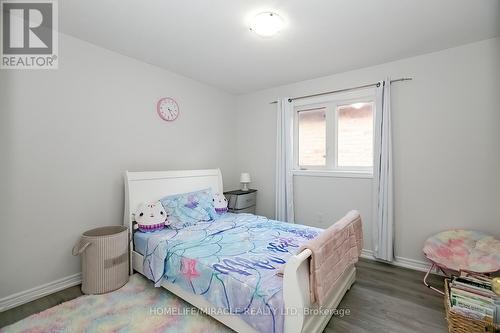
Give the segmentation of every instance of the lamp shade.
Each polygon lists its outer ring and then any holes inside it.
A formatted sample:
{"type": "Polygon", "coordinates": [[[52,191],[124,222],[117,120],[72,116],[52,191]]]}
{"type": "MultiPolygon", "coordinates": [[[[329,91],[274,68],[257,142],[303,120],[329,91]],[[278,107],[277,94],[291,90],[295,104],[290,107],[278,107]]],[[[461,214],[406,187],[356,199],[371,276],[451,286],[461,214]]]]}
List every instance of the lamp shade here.
{"type": "Polygon", "coordinates": [[[250,183],[251,181],[251,177],[249,173],[241,173],[240,180],[241,183],[250,183]]]}

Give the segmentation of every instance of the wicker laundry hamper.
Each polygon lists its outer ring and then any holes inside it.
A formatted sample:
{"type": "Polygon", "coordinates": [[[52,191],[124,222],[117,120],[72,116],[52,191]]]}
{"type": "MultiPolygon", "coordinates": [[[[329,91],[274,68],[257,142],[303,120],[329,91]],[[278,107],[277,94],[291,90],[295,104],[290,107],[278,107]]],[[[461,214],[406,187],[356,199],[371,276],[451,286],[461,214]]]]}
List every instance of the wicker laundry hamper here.
{"type": "Polygon", "coordinates": [[[79,241],[73,249],[73,255],[81,255],[82,275],[82,292],[85,294],[100,294],[109,292],[118,289],[127,283],[129,279],[129,271],[128,266],[129,262],[128,245],[128,229],[124,226],[107,226],[89,230],[83,233],[79,241]]]}

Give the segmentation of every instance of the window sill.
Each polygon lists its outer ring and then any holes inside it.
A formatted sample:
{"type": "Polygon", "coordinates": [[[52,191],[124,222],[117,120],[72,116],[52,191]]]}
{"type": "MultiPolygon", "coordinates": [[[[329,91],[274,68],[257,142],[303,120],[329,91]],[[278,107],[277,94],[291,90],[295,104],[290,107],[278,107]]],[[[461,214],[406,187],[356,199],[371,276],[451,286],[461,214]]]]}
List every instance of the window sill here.
{"type": "Polygon", "coordinates": [[[321,177],[344,178],[356,178],[373,179],[373,173],[368,171],[350,171],[328,170],[292,170],[292,175],[297,176],[321,177]]]}

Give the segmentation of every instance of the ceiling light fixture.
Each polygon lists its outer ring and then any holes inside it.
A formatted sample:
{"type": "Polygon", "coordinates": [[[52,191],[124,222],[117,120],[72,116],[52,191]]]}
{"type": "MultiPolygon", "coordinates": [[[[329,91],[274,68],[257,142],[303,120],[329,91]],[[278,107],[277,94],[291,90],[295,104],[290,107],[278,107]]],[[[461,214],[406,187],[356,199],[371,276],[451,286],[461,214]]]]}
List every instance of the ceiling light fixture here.
{"type": "Polygon", "coordinates": [[[277,14],[273,12],[263,12],[256,15],[253,19],[251,24],[250,29],[258,35],[262,37],[271,37],[277,34],[284,26],[284,22],[282,18],[277,14]]]}

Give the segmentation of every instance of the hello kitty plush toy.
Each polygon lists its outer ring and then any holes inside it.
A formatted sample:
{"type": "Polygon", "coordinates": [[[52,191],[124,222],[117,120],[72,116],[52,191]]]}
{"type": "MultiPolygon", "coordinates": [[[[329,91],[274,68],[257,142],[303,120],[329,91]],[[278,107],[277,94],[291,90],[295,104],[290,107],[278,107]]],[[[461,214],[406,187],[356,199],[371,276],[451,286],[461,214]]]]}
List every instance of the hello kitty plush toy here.
{"type": "Polygon", "coordinates": [[[226,213],[228,210],[227,205],[228,207],[228,203],[227,200],[224,195],[220,194],[221,193],[216,193],[213,198],[213,202],[216,213],[220,215],[226,213]]]}
{"type": "Polygon", "coordinates": [[[148,204],[141,204],[138,208],[135,214],[135,220],[138,225],[138,229],[143,232],[152,232],[162,230],[165,226],[170,224],[168,221],[168,216],[163,207],[161,203],[159,201],[148,204]]]}

